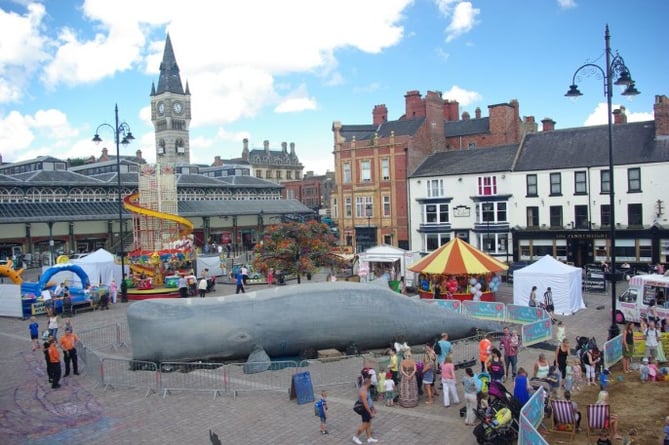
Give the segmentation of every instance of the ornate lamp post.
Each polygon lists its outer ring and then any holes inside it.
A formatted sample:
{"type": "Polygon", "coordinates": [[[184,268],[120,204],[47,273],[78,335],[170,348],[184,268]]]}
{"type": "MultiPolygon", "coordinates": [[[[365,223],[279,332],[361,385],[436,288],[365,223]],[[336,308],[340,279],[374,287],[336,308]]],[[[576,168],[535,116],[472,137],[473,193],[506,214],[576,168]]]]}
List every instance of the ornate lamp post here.
{"type": "Polygon", "coordinates": [[[129,125],[125,122],[119,122],[118,106],[116,103],[115,108],[115,124],[113,125],[106,123],[100,124],[97,128],[93,140],[98,145],[102,140],[99,135],[99,130],[104,127],[108,127],[113,131],[116,148],[117,186],[118,200],[119,233],[120,243],[121,269],[122,274],[121,289],[121,302],[128,302],[127,295],[127,288],[125,270],[124,232],[123,225],[123,209],[121,176],[120,159],[120,144],[126,145],[135,139],[130,130],[129,125]]]}
{"type": "Polygon", "coordinates": [[[625,64],[623,59],[618,53],[614,55],[610,48],[610,36],[608,24],[605,30],[605,52],[606,64],[604,68],[592,63],[587,63],[581,66],[574,72],[571,85],[565,96],[575,98],[582,95],[575,81],[580,80],[579,76],[588,77],[593,75],[598,78],[603,78],[604,84],[604,91],[607,101],[608,123],[609,184],[610,209],[610,222],[609,226],[611,272],[609,276],[611,283],[611,325],[609,329],[609,339],[616,337],[620,332],[616,319],[616,282],[617,278],[615,248],[616,239],[614,181],[613,138],[612,105],[612,92],[613,84],[625,86],[622,96],[634,96],[639,94],[629,70],[625,64]],[[612,76],[618,76],[614,83],[612,76]]]}

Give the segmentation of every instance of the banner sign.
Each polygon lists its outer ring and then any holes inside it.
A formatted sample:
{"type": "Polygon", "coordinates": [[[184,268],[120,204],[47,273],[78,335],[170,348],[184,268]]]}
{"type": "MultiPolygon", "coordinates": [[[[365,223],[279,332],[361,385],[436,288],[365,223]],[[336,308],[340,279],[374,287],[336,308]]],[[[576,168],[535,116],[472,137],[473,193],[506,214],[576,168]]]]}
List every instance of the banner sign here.
{"type": "Polygon", "coordinates": [[[530,346],[534,344],[546,341],[550,341],[553,337],[552,332],[552,324],[550,319],[545,319],[523,325],[521,329],[522,335],[522,342],[525,347],[530,346]]]}
{"type": "Polygon", "coordinates": [[[467,314],[479,319],[483,319],[500,321],[504,321],[504,303],[492,302],[472,301],[466,300],[462,302],[462,309],[463,313],[467,314]]]}
{"type": "Polygon", "coordinates": [[[603,349],[604,361],[604,367],[609,368],[622,359],[623,347],[622,338],[622,334],[612,339],[607,341],[604,345],[603,349]]]}

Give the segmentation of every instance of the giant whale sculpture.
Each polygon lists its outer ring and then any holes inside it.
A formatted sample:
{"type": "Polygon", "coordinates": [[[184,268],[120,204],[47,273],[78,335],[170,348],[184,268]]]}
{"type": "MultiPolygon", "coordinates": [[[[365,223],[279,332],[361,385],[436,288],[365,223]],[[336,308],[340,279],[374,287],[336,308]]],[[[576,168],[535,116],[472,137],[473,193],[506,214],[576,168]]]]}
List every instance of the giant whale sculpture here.
{"type": "Polygon", "coordinates": [[[169,299],[153,299],[136,302],[128,308],[127,315],[134,359],[159,362],[215,358],[246,358],[258,344],[271,356],[284,356],[297,355],[308,349],[341,348],[353,342],[363,349],[381,348],[389,345],[396,336],[403,334],[410,344],[420,344],[431,340],[441,332],[448,332],[451,339],[471,336],[476,329],[487,331],[502,330],[499,323],[471,318],[418,300],[408,298],[383,287],[359,283],[337,282],[333,283],[315,283],[276,287],[238,295],[207,298],[169,299]]]}

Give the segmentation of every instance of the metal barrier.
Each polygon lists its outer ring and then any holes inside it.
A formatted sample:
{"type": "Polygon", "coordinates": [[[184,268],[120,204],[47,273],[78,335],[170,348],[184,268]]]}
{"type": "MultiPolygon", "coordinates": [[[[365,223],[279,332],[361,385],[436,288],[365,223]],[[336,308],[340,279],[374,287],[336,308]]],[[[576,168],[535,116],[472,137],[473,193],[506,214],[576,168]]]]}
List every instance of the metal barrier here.
{"type": "Polygon", "coordinates": [[[371,359],[375,361],[376,357],[369,355],[345,356],[307,360],[303,360],[299,365],[302,371],[308,370],[311,376],[312,383],[314,387],[322,388],[341,385],[355,385],[357,377],[363,367],[369,367],[371,359]],[[335,367],[327,365],[336,362],[338,366],[335,367]]]}
{"type": "Polygon", "coordinates": [[[214,401],[219,394],[226,390],[226,375],[225,366],[221,363],[203,363],[181,362],[161,362],[159,370],[159,387],[163,394],[163,398],[172,391],[191,391],[212,392],[214,401]]]}
{"type": "Polygon", "coordinates": [[[146,388],[145,397],[154,392],[159,388],[160,380],[156,364],[152,362],[106,357],[101,359],[100,373],[101,381],[104,386],[105,392],[109,387],[146,388]]]}
{"type": "Polygon", "coordinates": [[[95,379],[98,385],[103,385],[101,376],[102,362],[100,355],[96,351],[91,349],[85,343],[81,343],[77,345],[79,365],[80,372],[84,372],[89,376],[95,379]]]}
{"type": "Polygon", "coordinates": [[[103,351],[108,348],[117,351],[122,347],[129,348],[129,338],[127,322],[115,323],[106,325],[93,329],[78,331],[77,335],[82,343],[86,344],[90,348],[100,351],[103,351]]]}
{"type": "Polygon", "coordinates": [[[296,361],[278,361],[274,362],[267,362],[253,363],[253,365],[267,365],[268,369],[267,371],[256,373],[245,373],[249,365],[245,363],[233,363],[225,365],[226,391],[232,394],[234,399],[239,392],[258,391],[266,391],[287,392],[291,389],[292,376],[300,370],[296,361]]]}

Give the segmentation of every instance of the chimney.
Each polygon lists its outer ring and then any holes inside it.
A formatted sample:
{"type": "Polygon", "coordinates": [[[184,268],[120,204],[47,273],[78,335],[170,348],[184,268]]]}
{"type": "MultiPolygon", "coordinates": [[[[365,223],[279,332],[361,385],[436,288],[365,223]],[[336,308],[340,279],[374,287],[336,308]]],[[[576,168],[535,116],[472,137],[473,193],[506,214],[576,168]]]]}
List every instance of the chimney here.
{"type": "Polygon", "coordinates": [[[462,113],[462,120],[465,121],[466,121],[470,120],[470,116],[469,112],[466,111],[462,113]]]}
{"type": "Polygon", "coordinates": [[[627,117],[625,111],[625,107],[623,106],[619,106],[621,107],[613,111],[614,119],[614,124],[626,124],[627,122],[627,117]]]}
{"type": "Polygon", "coordinates": [[[283,153],[287,153],[287,142],[283,142],[281,143],[282,151],[283,153]]]}
{"type": "Polygon", "coordinates": [[[290,144],[290,152],[293,156],[295,153],[295,144],[296,143],[292,142],[290,144]]]}
{"type": "Polygon", "coordinates": [[[221,160],[220,155],[216,155],[214,161],[213,166],[218,166],[222,165],[222,164],[221,160]]]}
{"type": "Polygon", "coordinates": [[[542,130],[543,132],[554,131],[555,129],[555,124],[556,122],[550,118],[546,117],[541,121],[542,123],[542,130]]]}
{"type": "Polygon", "coordinates": [[[385,104],[375,105],[373,111],[373,125],[377,126],[387,122],[387,112],[388,114],[387,108],[385,104]]]}
{"type": "Polygon", "coordinates": [[[480,107],[477,107],[475,110],[475,117],[476,119],[480,119],[481,117],[481,111],[480,107]]]}
{"type": "Polygon", "coordinates": [[[243,139],[243,144],[242,159],[246,161],[248,161],[249,157],[249,154],[248,139],[246,138],[243,139]]]}
{"type": "Polygon", "coordinates": [[[108,149],[105,147],[103,147],[102,150],[101,156],[100,160],[103,161],[108,161],[109,159],[108,153],[108,149]]]}
{"type": "Polygon", "coordinates": [[[142,159],[142,153],[141,149],[139,149],[136,151],[136,155],[137,159],[141,161],[142,159]]]}
{"type": "Polygon", "coordinates": [[[243,141],[243,150],[249,151],[248,150],[248,142],[249,142],[247,138],[244,138],[243,141]]]}
{"type": "Polygon", "coordinates": [[[453,101],[445,100],[443,105],[444,109],[444,120],[449,121],[457,121],[459,118],[459,104],[457,101],[453,101]]]}
{"type": "Polygon", "coordinates": [[[656,137],[661,137],[665,138],[669,137],[669,98],[665,95],[656,95],[655,98],[654,110],[655,120],[655,125],[656,137]]]}
{"type": "Polygon", "coordinates": [[[267,153],[269,153],[269,140],[264,140],[263,144],[264,150],[267,153]]]}
{"type": "Polygon", "coordinates": [[[421,98],[420,92],[416,90],[412,90],[407,92],[405,96],[405,116],[407,119],[411,119],[425,116],[425,105],[421,98]]]}

